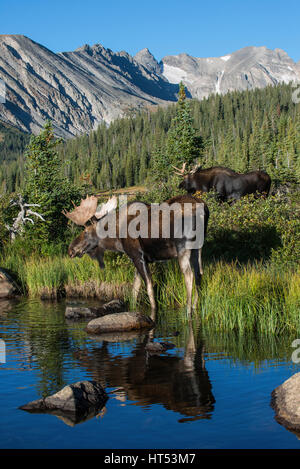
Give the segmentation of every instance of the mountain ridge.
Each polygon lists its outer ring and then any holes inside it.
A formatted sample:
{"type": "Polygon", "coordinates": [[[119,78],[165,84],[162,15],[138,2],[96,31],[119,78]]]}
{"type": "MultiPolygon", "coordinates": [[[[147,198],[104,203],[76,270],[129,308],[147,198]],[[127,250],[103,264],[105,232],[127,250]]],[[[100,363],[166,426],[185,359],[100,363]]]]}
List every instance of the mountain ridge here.
{"type": "Polygon", "coordinates": [[[108,124],[115,119],[144,108],[152,109],[159,105],[167,105],[177,100],[178,83],[183,80],[189,97],[202,99],[213,93],[223,94],[229,91],[260,88],[282,82],[296,81],[300,79],[300,62],[296,63],[281,49],[270,50],[264,46],[260,47],[249,46],[221,57],[200,58],[190,56],[186,53],[164,57],[159,63],[148,48],[143,48],[133,57],[125,51],[114,52],[98,43],[92,46],[85,44],[72,51],[55,53],[38,43],[23,35],[0,35],[0,78],[6,83],[6,102],[0,105],[0,120],[27,132],[37,133],[47,119],[51,119],[56,134],[67,138],[93,130],[102,122],[108,124]]]}

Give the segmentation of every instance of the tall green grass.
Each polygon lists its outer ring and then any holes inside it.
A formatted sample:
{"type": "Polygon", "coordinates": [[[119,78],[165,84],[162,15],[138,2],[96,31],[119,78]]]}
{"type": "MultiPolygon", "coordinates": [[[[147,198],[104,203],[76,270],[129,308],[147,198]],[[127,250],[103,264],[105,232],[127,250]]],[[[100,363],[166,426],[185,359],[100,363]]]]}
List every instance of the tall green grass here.
{"type": "MultiPolygon", "coordinates": [[[[200,316],[203,324],[212,324],[219,330],[223,329],[230,330],[267,332],[275,334],[287,330],[300,330],[300,268],[286,271],[257,262],[253,264],[240,265],[233,262],[229,264],[222,261],[209,264],[205,267],[196,315],[200,316]]],[[[186,293],[181,272],[175,263],[170,263],[169,267],[156,278],[159,285],[158,298],[160,305],[170,305],[171,299],[182,307],[186,304],[186,293]]]]}
{"type": "MultiPolygon", "coordinates": [[[[230,330],[266,332],[274,334],[285,331],[300,331],[300,268],[285,269],[257,262],[241,265],[236,262],[228,263],[224,261],[211,262],[205,268],[196,313],[203,323],[212,325],[219,330],[230,330]]],[[[102,271],[96,262],[85,256],[81,259],[72,259],[65,257],[30,258],[24,261],[15,256],[3,258],[0,264],[18,273],[23,289],[30,297],[55,298],[60,296],[108,299],[118,296],[130,302],[133,307],[131,292],[134,275],[134,268],[126,257],[107,255],[106,260],[106,268],[102,271]]],[[[153,264],[151,268],[156,289],[156,296],[160,308],[184,308],[186,304],[186,292],[183,277],[175,259],[165,264],[153,264]]],[[[143,287],[141,298],[141,303],[146,305],[148,301],[143,287]]]]}
{"type": "Polygon", "coordinates": [[[27,258],[22,257],[20,254],[8,251],[6,254],[0,257],[0,262],[2,266],[10,271],[14,274],[24,293],[31,297],[37,297],[45,299],[50,299],[57,298],[61,296],[74,297],[94,297],[103,299],[118,295],[128,298],[131,287],[134,277],[134,269],[129,259],[113,256],[106,254],[107,266],[105,269],[100,269],[97,262],[92,260],[87,255],[80,259],[76,258],[72,259],[66,256],[57,255],[49,257],[31,256],[27,258]]]}

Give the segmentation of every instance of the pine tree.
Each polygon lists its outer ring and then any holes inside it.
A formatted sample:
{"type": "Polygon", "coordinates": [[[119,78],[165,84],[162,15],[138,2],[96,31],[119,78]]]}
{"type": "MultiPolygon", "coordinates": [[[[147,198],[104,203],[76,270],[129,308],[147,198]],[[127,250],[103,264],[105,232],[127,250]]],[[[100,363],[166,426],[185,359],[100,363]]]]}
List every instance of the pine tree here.
{"type": "Polygon", "coordinates": [[[176,166],[180,166],[185,162],[188,168],[195,160],[201,156],[203,148],[203,143],[201,138],[196,135],[196,131],[193,126],[190,108],[189,104],[186,100],[186,95],[185,88],[182,81],[179,86],[179,95],[176,112],[176,116],[172,120],[170,129],[168,133],[166,149],[167,157],[169,164],[172,164],[176,166]]]}
{"type": "Polygon", "coordinates": [[[57,148],[61,143],[61,139],[56,139],[54,135],[52,126],[49,120],[45,125],[43,131],[37,136],[31,137],[25,157],[25,184],[24,195],[28,203],[39,204],[38,212],[44,216],[45,222],[41,221],[37,221],[34,225],[26,224],[26,231],[27,235],[32,237],[37,242],[46,242],[57,241],[64,238],[67,222],[66,217],[61,213],[63,209],[70,209],[72,205],[71,201],[77,202],[80,200],[81,190],[63,176],[63,171],[62,162],[58,155],[57,148]]]}

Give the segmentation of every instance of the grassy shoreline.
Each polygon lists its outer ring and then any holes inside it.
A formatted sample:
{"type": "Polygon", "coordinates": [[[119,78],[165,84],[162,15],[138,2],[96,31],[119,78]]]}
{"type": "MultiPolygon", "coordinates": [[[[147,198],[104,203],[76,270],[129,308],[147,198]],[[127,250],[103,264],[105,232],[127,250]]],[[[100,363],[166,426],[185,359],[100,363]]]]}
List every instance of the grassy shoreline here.
{"type": "MultiPolygon", "coordinates": [[[[287,330],[292,331],[300,331],[300,267],[282,269],[274,265],[267,265],[262,262],[255,262],[242,265],[237,262],[212,261],[205,264],[200,298],[196,313],[204,323],[212,323],[219,330],[255,331],[277,333],[287,330]]],[[[81,259],[72,259],[64,257],[29,258],[26,262],[17,257],[2,259],[1,265],[17,273],[24,293],[32,298],[55,299],[60,297],[75,298],[96,298],[100,300],[106,300],[119,296],[130,303],[132,299],[131,294],[134,270],[129,260],[124,256],[112,256],[108,255],[106,259],[106,269],[100,270],[97,263],[86,256],[81,259]]],[[[151,266],[159,308],[184,308],[186,301],[186,295],[183,277],[175,260],[164,264],[155,264],[151,266]]],[[[144,287],[140,298],[143,306],[147,306],[147,298],[144,287]]]]}

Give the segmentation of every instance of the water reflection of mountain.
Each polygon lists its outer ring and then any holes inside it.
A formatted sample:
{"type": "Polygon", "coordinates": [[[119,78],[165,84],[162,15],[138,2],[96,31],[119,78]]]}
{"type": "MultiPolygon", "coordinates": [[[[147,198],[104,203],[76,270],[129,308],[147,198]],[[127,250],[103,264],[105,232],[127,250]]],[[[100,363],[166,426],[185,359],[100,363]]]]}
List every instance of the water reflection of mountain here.
{"type": "Polygon", "coordinates": [[[135,405],[146,406],[144,405],[160,404],[169,410],[180,413],[182,416],[179,421],[182,422],[210,417],[214,409],[215,400],[212,392],[212,388],[203,358],[203,345],[199,344],[196,348],[192,327],[190,326],[188,339],[183,357],[166,354],[156,355],[149,355],[145,349],[149,337],[145,337],[133,350],[130,356],[112,355],[109,349],[109,343],[104,336],[100,347],[92,350],[85,349],[76,353],[76,358],[94,380],[99,382],[105,387],[115,387],[119,389],[111,396],[121,400],[125,404],[127,400],[134,401],[135,405]]]}

